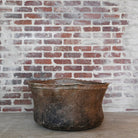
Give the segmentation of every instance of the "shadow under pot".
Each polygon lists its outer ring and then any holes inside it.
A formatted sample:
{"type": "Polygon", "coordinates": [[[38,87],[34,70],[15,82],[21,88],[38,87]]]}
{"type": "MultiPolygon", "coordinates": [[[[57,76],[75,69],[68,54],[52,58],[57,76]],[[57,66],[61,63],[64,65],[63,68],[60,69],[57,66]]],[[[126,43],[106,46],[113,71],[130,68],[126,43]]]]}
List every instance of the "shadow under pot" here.
{"type": "Polygon", "coordinates": [[[29,81],[29,86],[31,89],[32,94],[34,102],[34,120],[39,124],[47,128],[57,130],[64,130],[68,131],[83,130],[94,128],[100,125],[103,121],[104,116],[102,106],[102,101],[106,90],[109,84],[107,83],[102,83],[90,81],[86,81],[73,79],[54,79],[52,80],[47,80],[43,81],[37,80],[29,81]]]}

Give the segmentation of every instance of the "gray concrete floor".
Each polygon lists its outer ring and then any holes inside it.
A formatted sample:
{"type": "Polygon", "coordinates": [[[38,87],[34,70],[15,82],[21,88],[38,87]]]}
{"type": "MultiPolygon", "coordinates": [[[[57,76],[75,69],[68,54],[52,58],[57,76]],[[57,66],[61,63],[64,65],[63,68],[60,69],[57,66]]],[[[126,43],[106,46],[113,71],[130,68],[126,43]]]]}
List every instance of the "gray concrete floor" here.
{"type": "Polygon", "coordinates": [[[84,131],[69,132],[63,131],[55,131],[44,128],[36,124],[33,119],[33,114],[29,113],[9,114],[11,113],[1,113],[0,116],[0,138],[138,138],[138,113],[103,113],[105,114],[105,118],[101,126],[97,128],[84,131]]]}

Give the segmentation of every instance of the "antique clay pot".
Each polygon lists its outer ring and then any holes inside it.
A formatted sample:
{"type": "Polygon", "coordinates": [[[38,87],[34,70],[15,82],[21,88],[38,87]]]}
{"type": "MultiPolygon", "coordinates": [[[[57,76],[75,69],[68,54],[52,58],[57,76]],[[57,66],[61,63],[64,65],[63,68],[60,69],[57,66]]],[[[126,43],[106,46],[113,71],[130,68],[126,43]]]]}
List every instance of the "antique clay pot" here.
{"type": "Polygon", "coordinates": [[[44,81],[34,80],[29,82],[29,85],[31,89],[34,102],[34,120],[39,124],[47,128],[57,130],[65,130],[69,131],[80,130],[84,130],[97,127],[98,126],[102,123],[104,116],[102,108],[102,101],[106,90],[108,86],[108,84],[106,83],[102,83],[90,81],[77,80],[73,79],[56,79],[52,80],[48,80],[44,81]]]}

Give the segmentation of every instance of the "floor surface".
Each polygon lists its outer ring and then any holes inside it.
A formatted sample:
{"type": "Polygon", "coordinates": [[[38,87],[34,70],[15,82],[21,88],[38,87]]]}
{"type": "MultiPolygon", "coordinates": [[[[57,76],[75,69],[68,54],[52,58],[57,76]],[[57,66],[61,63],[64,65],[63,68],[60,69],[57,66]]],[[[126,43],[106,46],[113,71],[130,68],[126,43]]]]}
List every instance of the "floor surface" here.
{"type": "Polygon", "coordinates": [[[11,113],[1,113],[0,116],[0,138],[138,138],[138,113],[103,113],[105,114],[105,118],[101,126],[97,128],[84,131],[69,132],[63,131],[55,131],[44,128],[36,124],[33,119],[33,114],[29,113],[21,113],[17,114],[11,113]]]}

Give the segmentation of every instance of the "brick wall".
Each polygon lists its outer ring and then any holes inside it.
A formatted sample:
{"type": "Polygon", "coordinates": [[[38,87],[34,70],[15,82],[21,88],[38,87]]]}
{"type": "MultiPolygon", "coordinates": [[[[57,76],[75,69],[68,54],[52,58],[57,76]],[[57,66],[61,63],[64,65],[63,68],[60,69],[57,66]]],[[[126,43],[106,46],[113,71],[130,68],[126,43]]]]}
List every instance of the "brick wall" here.
{"type": "Polygon", "coordinates": [[[103,82],[109,82],[110,84],[103,102],[104,111],[138,111],[137,103],[138,95],[136,92],[138,89],[138,57],[136,52],[138,52],[138,41],[136,35],[136,31],[138,34],[138,24],[136,20],[138,11],[138,2],[134,0],[130,1],[126,0],[121,1],[117,0],[88,0],[42,0],[0,0],[0,112],[28,112],[32,111],[33,107],[32,95],[27,86],[27,81],[31,79],[42,79],[63,78],[63,77],[98,81],[103,82]]]}

